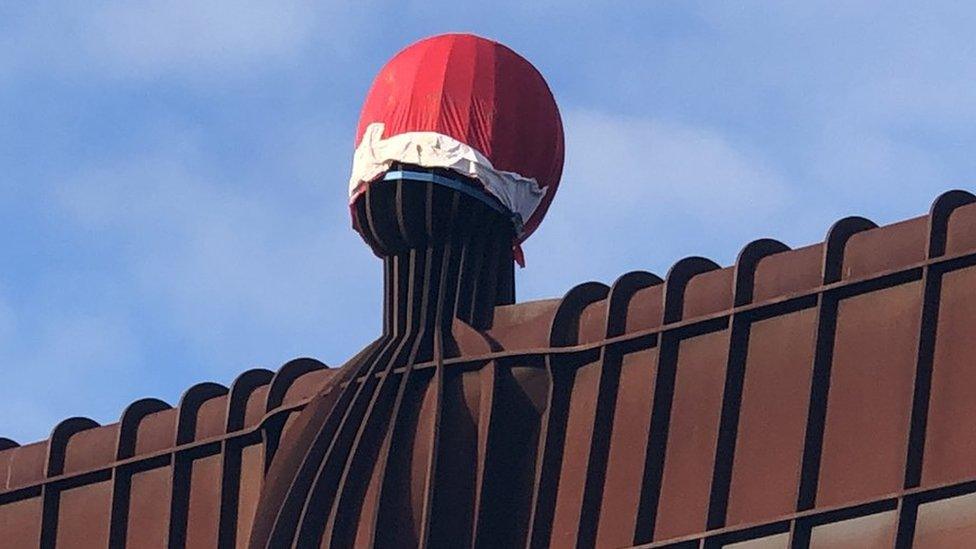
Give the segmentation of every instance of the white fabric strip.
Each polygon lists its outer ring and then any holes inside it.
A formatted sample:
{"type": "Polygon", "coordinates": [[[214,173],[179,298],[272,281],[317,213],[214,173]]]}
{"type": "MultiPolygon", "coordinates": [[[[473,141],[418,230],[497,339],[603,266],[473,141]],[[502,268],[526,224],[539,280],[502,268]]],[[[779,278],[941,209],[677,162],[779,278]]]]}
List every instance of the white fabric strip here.
{"type": "Polygon", "coordinates": [[[534,178],[527,178],[515,173],[495,169],[489,159],[473,148],[449,136],[434,132],[409,132],[382,139],[384,123],[372,123],[367,126],[362,139],[355,151],[349,186],[350,199],[354,198],[359,191],[362,184],[373,180],[388,170],[395,161],[430,168],[445,168],[476,179],[509,210],[519,215],[524,223],[536,211],[547,189],[540,188],[534,178]]]}

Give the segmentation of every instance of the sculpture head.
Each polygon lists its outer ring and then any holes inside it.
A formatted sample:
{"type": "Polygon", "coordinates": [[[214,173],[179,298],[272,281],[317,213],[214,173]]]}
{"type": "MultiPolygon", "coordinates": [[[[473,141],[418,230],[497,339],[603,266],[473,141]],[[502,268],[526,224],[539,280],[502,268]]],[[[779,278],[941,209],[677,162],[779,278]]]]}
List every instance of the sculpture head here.
{"type": "MultiPolygon", "coordinates": [[[[447,34],[421,40],[398,53],[379,72],[364,103],[357,130],[355,154],[349,188],[354,225],[379,254],[375,234],[368,237],[359,217],[366,191],[384,181],[394,180],[438,185],[464,195],[462,202],[481,202],[486,209],[508,219],[511,229],[508,242],[519,259],[519,245],[538,227],[555,194],[562,171],[564,150],[562,125],[557,106],[544,79],[529,62],[502,44],[469,34],[447,34]],[[422,177],[399,177],[404,172],[429,174],[422,177]]],[[[402,193],[417,200],[425,200],[425,193],[408,189],[402,193]]],[[[447,212],[438,212],[437,218],[451,217],[447,212]]],[[[388,225],[396,219],[373,221],[388,225]]],[[[400,204],[409,209],[415,205],[400,204]]]]}

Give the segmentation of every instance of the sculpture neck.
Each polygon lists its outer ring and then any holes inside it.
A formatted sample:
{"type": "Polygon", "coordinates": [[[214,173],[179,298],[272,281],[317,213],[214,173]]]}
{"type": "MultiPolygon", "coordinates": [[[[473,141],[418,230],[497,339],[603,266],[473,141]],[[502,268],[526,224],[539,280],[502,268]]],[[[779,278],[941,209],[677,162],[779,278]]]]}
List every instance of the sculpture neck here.
{"type": "Polygon", "coordinates": [[[356,203],[355,216],[361,233],[384,263],[384,331],[391,335],[415,334],[421,332],[449,331],[455,317],[479,330],[491,327],[495,306],[514,302],[514,270],[511,245],[513,236],[511,222],[478,200],[449,188],[429,182],[397,180],[374,183],[356,203]]]}

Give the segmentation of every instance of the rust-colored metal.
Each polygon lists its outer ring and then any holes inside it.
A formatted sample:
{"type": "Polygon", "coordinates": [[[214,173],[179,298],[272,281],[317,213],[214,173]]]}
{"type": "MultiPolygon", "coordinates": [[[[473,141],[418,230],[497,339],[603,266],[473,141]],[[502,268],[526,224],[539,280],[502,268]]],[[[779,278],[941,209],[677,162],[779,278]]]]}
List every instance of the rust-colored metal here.
{"type": "Polygon", "coordinates": [[[0,454],[0,536],[3,547],[106,547],[159,548],[180,546],[180,540],[191,540],[185,546],[210,547],[219,545],[213,532],[234,532],[231,539],[221,536],[220,547],[246,546],[256,498],[263,482],[264,452],[276,429],[280,429],[326,381],[333,371],[312,359],[298,359],[283,366],[276,374],[263,369],[244,372],[229,389],[215,384],[200,384],[187,391],[176,409],[157,399],[138,400],[127,408],[118,423],[100,427],[90,420],[70,419],[58,425],[48,440],[19,447],[10,443],[0,454]],[[237,481],[247,488],[237,491],[221,490],[219,486],[237,481]],[[228,418],[215,430],[216,418],[228,418]],[[208,540],[191,546],[198,539],[208,540]]]}
{"type": "Polygon", "coordinates": [[[663,280],[649,273],[628,273],[610,286],[592,282],[575,287],[561,299],[515,304],[508,221],[467,195],[428,182],[400,180],[374,185],[356,205],[356,222],[385,265],[384,333],[366,349],[336,371],[309,359],[293,361],[277,372],[248,370],[229,387],[204,383],[188,390],[176,408],[154,398],[133,402],[116,424],[101,426],[80,417],[60,423],[47,441],[21,446],[0,438],[0,540],[12,547],[455,547],[958,547],[970,544],[976,528],[975,352],[968,340],[976,321],[976,196],[956,190],[937,198],[928,216],[880,228],[864,218],[843,219],[831,228],[824,243],[793,250],[771,239],[746,245],[733,267],[723,269],[702,257],[679,261],[663,280]]]}

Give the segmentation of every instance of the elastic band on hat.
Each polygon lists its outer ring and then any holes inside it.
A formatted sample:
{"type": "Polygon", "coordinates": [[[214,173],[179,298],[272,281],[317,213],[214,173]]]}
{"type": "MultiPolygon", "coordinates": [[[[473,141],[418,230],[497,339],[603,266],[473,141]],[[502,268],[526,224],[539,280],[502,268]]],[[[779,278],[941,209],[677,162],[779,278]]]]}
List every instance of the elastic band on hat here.
{"type": "Polygon", "coordinates": [[[435,183],[452,189],[462,193],[483,203],[502,215],[510,219],[515,230],[516,238],[521,236],[524,226],[520,215],[510,211],[486,193],[463,182],[437,174],[426,172],[421,172],[401,169],[386,172],[381,180],[387,181],[404,179],[435,183]]]}

